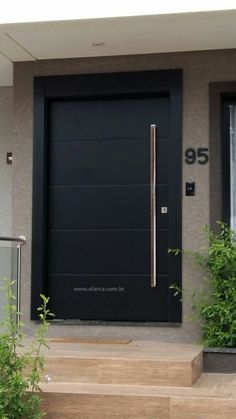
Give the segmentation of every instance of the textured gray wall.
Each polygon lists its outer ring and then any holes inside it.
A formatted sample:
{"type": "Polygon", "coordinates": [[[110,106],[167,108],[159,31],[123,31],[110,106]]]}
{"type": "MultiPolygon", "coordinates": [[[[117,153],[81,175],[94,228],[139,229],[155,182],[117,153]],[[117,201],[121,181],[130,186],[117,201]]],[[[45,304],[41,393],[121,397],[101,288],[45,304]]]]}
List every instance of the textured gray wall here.
{"type": "MultiPolygon", "coordinates": [[[[23,250],[23,277],[22,304],[25,315],[25,321],[29,330],[33,330],[34,324],[29,320],[30,304],[31,224],[32,198],[32,146],[33,124],[33,77],[40,75],[53,75],[142,70],[171,69],[183,68],[183,151],[187,146],[209,147],[209,82],[236,80],[236,49],[226,51],[218,51],[131,56],[94,58],[18,63],[14,64],[14,118],[15,122],[14,145],[14,152],[16,159],[14,166],[13,195],[13,224],[14,232],[27,235],[27,243],[23,250]]],[[[136,339],[148,339],[170,341],[180,341],[193,342],[199,338],[199,326],[188,318],[192,310],[190,303],[186,297],[183,302],[183,323],[181,327],[172,328],[168,327],[118,326],[87,326],[55,325],[51,327],[51,335],[78,335],[82,337],[114,337],[136,339]]],[[[202,166],[198,165],[190,166],[183,163],[183,186],[185,181],[196,181],[196,197],[182,197],[183,209],[183,247],[189,249],[199,249],[204,243],[202,236],[202,228],[205,224],[209,224],[209,165],[202,166]]],[[[183,275],[184,287],[187,283],[198,288],[201,281],[201,276],[190,260],[184,260],[183,269],[183,275]]]]}
{"type": "MultiPolygon", "coordinates": [[[[0,87],[0,236],[11,235],[11,219],[12,197],[12,178],[13,166],[6,164],[6,153],[12,150],[13,117],[13,91],[12,87],[0,87]]],[[[5,276],[11,277],[11,272],[12,252],[10,247],[3,242],[0,242],[0,281],[4,275],[5,276]]],[[[2,307],[6,302],[2,291],[0,291],[0,320],[2,316],[2,307]]]]}
{"type": "Polygon", "coordinates": [[[13,87],[0,87],[0,235],[7,235],[11,234],[11,211],[12,189],[12,178],[13,166],[6,164],[6,153],[12,151],[13,116],[13,87]]]}

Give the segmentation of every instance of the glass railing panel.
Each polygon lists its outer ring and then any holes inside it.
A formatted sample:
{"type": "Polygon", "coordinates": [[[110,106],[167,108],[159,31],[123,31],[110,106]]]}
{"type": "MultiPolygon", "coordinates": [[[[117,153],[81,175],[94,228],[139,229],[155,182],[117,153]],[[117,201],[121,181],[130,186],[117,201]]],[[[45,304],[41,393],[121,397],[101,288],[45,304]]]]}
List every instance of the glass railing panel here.
{"type": "Polygon", "coordinates": [[[6,298],[5,291],[2,289],[3,285],[3,277],[7,278],[12,281],[14,281],[14,285],[12,286],[12,290],[15,296],[17,292],[17,248],[9,245],[0,245],[0,287],[1,285],[0,294],[0,321],[4,320],[3,319],[4,307],[8,303],[6,298]]]}
{"type": "MultiPolygon", "coordinates": [[[[21,278],[21,246],[25,243],[26,239],[24,236],[21,236],[16,238],[6,237],[0,236],[0,300],[0,321],[2,321],[4,317],[4,308],[9,302],[7,300],[6,293],[3,289],[4,281],[3,279],[6,278],[12,282],[13,282],[12,288],[12,292],[15,297],[14,303],[16,306],[18,313],[20,313],[20,300],[21,278]]],[[[17,313],[16,320],[18,324],[21,316],[17,313]]]]}

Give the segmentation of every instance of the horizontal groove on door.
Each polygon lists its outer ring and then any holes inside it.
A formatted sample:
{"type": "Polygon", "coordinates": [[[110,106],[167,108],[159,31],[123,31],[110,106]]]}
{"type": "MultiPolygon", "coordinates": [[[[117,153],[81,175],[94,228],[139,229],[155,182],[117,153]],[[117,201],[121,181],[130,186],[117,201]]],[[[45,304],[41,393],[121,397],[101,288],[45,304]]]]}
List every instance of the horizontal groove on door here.
{"type": "MultiPolygon", "coordinates": [[[[69,276],[71,277],[76,276],[81,277],[79,276],[88,277],[93,276],[100,277],[102,278],[103,276],[110,277],[119,277],[123,276],[132,277],[150,277],[150,274],[129,274],[125,273],[119,274],[111,273],[113,274],[101,273],[97,274],[89,273],[84,274],[76,273],[70,274],[72,273],[55,274],[51,273],[50,276],[59,276],[57,277],[64,276],[69,276]]],[[[165,276],[166,278],[166,275],[158,275],[161,276],[165,276]]]]}
{"type": "MultiPolygon", "coordinates": [[[[106,228],[100,229],[91,229],[93,228],[88,229],[84,229],[80,228],[82,229],[49,229],[48,231],[49,233],[72,232],[115,232],[150,232],[150,229],[138,229],[134,228],[126,229],[116,228],[118,229],[104,229],[106,228]]],[[[161,228],[163,229],[158,229],[157,232],[168,232],[168,229],[165,229],[161,228]]]]}
{"type": "MultiPolygon", "coordinates": [[[[142,187],[146,186],[149,187],[150,185],[150,183],[142,183],[130,184],[126,183],[128,184],[57,184],[49,185],[50,190],[51,189],[56,188],[70,188],[68,187],[75,188],[86,188],[86,187],[90,188],[94,187],[95,188],[100,188],[104,187],[106,188],[110,188],[115,187],[113,188],[128,187],[134,187],[132,186],[138,187],[142,187]]],[[[157,185],[160,186],[168,186],[168,183],[162,183],[158,182],[157,185]]]]}
{"type": "MultiPolygon", "coordinates": [[[[62,143],[51,143],[50,147],[49,168],[49,173],[50,185],[57,184],[128,184],[132,184],[149,183],[149,169],[150,151],[149,142],[139,140],[134,143],[133,141],[105,142],[96,142],[90,143],[84,142],[62,143]]],[[[158,144],[157,166],[158,168],[158,181],[161,183],[168,183],[168,172],[165,167],[168,167],[169,155],[168,149],[169,145],[169,141],[163,141],[158,144]]]]}
{"type": "MultiPolygon", "coordinates": [[[[65,272],[72,273],[76,272],[85,273],[89,272],[100,273],[104,272],[109,273],[117,273],[121,274],[125,272],[132,274],[146,274],[150,272],[150,254],[148,244],[150,240],[150,231],[134,232],[136,231],[125,232],[117,231],[113,232],[105,231],[95,232],[91,231],[81,232],[72,232],[50,232],[48,235],[48,255],[50,255],[48,266],[49,273],[63,273],[65,272]]],[[[157,255],[158,272],[162,274],[166,274],[168,270],[168,231],[159,231],[159,240],[157,250],[157,255]]]]}
{"type": "MultiPolygon", "coordinates": [[[[120,138],[84,138],[76,139],[70,140],[72,139],[57,140],[55,139],[51,142],[54,143],[69,143],[80,142],[87,141],[85,142],[92,141],[100,142],[103,141],[130,141],[128,140],[134,141],[138,140],[147,141],[149,142],[149,139],[146,137],[124,137],[120,138]]],[[[161,137],[160,136],[159,141],[167,141],[168,139],[168,137],[161,137]]]]}
{"type": "MultiPolygon", "coordinates": [[[[116,229],[125,230],[147,230],[151,228],[150,223],[150,185],[146,185],[138,188],[136,186],[118,187],[110,187],[109,190],[105,187],[73,188],[50,188],[50,208],[48,226],[50,230],[110,230],[116,229]]],[[[157,214],[158,229],[168,229],[169,214],[161,214],[161,205],[168,208],[169,196],[168,186],[158,185],[158,201],[157,205],[158,215],[157,214]]]]}
{"type": "Polygon", "coordinates": [[[68,138],[77,140],[81,138],[94,138],[94,128],[96,123],[96,136],[104,138],[118,138],[124,136],[129,137],[134,135],[133,127],[136,126],[135,134],[141,138],[146,137],[146,126],[152,124],[158,114],[159,124],[159,133],[160,137],[168,136],[169,130],[169,96],[160,100],[155,100],[147,98],[143,99],[142,118],[140,117],[140,103],[135,99],[121,99],[100,101],[99,104],[95,101],[85,101],[81,102],[67,101],[51,102],[49,111],[51,120],[50,133],[51,141],[68,138]],[[92,117],[88,125],[88,114],[92,117]],[[104,121],[109,121],[109,123],[104,123],[104,121]]]}
{"type": "MultiPolygon", "coordinates": [[[[58,277],[63,276],[63,277],[67,276],[72,277],[94,277],[98,278],[109,277],[127,277],[132,278],[141,277],[139,278],[148,277],[146,278],[150,277],[150,274],[131,274],[127,273],[117,274],[111,273],[113,274],[102,273],[98,274],[90,273],[83,274],[79,273],[75,273],[71,274],[72,273],[55,274],[51,273],[50,276],[58,277]]],[[[162,274],[158,274],[158,277],[167,277],[167,275],[162,274]]]]}
{"type": "MultiPolygon", "coordinates": [[[[116,231],[123,232],[143,232],[150,231],[150,229],[141,229],[132,228],[128,229],[116,228],[118,229],[111,228],[95,229],[89,228],[91,229],[84,229],[80,228],[82,229],[50,229],[47,231],[52,232],[91,232],[89,231],[98,232],[118,232],[116,231]]],[[[169,231],[166,229],[161,229],[158,231],[169,231]]]]}

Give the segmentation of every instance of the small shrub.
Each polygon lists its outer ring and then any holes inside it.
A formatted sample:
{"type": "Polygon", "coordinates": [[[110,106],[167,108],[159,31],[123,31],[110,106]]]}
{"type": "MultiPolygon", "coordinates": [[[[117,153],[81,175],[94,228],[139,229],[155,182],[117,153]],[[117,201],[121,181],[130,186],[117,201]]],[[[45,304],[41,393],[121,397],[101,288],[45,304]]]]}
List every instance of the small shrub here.
{"type": "Polygon", "coordinates": [[[0,419],[39,419],[46,415],[40,409],[41,399],[38,393],[40,391],[39,384],[41,375],[44,365],[44,358],[41,354],[42,347],[48,347],[46,339],[49,324],[47,319],[51,317],[52,313],[47,308],[49,299],[41,294],[42,304],[38,309],[39,313],[40,323],[33,342],[28,350],[24,352],[22,349],[25,336],[23,332],[23,323],[16,325],[16,306],[14,303],[15,298],[12,292],[12,285],[14,284],[4,277],[4,283],[3,288],[6,294],[8,303],[4,309],[4,319],[1,325],[0,334],[0,419]]]}
{"type": "MultiPolygon", "coordinates": [[[[200,320],[202,331],[202,342],[205,346],[212,347],[236,347],[236,239],[235,234],[224,222],[218,222],[219,228],[219,233],[212,232],[206,227],[205,232],[209,247],[199,252],[192,253],[193,257],[204,273],[205,286],[203,291],[180,290],[176,285],[171,286],[177,296],[181,293],[191,295],[193,311],[200,320]]],[[[174,249],[169,251],[177,256],[182,251],[174,249]]]]}

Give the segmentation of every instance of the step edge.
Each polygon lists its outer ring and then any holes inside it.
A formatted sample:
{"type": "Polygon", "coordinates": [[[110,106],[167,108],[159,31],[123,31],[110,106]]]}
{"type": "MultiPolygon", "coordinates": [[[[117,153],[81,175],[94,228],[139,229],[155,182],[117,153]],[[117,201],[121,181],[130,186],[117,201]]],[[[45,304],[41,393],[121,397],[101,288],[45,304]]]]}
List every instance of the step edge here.
{"type": "MultiPolygon", "coordinates": [[[[134,396],[139,397],[155,397],[159,398],[161,397],[165,398],[182,399],[189,399],[226,400],[234,401],[236,404],[236,397],[232,397],[227,394],[226,395],[198,394],[171,394],[171,392],[175,392],[177,390],[182,391],[187,393],[191,393],[197,390],[191,387],[187,387],[161,386],[153,386],[112,384],[102,384],[76,383],[61,382],[57,384],[57,388],[59,385],[63,385],[64,389],[60,391],[59,389],[55,389],[51,391],[48,384],[40,383],[40,386],[44,385],[43,386],[42,394],[53,394],[76,395],[105,396],[125,396],[130,397],[134,396]],[[161,390],[166,393],[170,392],[170,394],[162,394],[161,390]],[[151,392],[152,393],[147,392],[150,390],[155,391],[155,393],[151,392]],[[145,392],[142,395],[140,392],[141,390],[145,392]],[[130,391],[126,394],[126,389],[130,391]],[[73,386],[75,391],[71,391],[72,389],[73,386]],[[49,388],[46,389],[45,385],[49,388]],[[102,387],[104,391],[102,391],[102,387]]],[[[201,390],[204,392],[204,389],[201,390]]]]}

